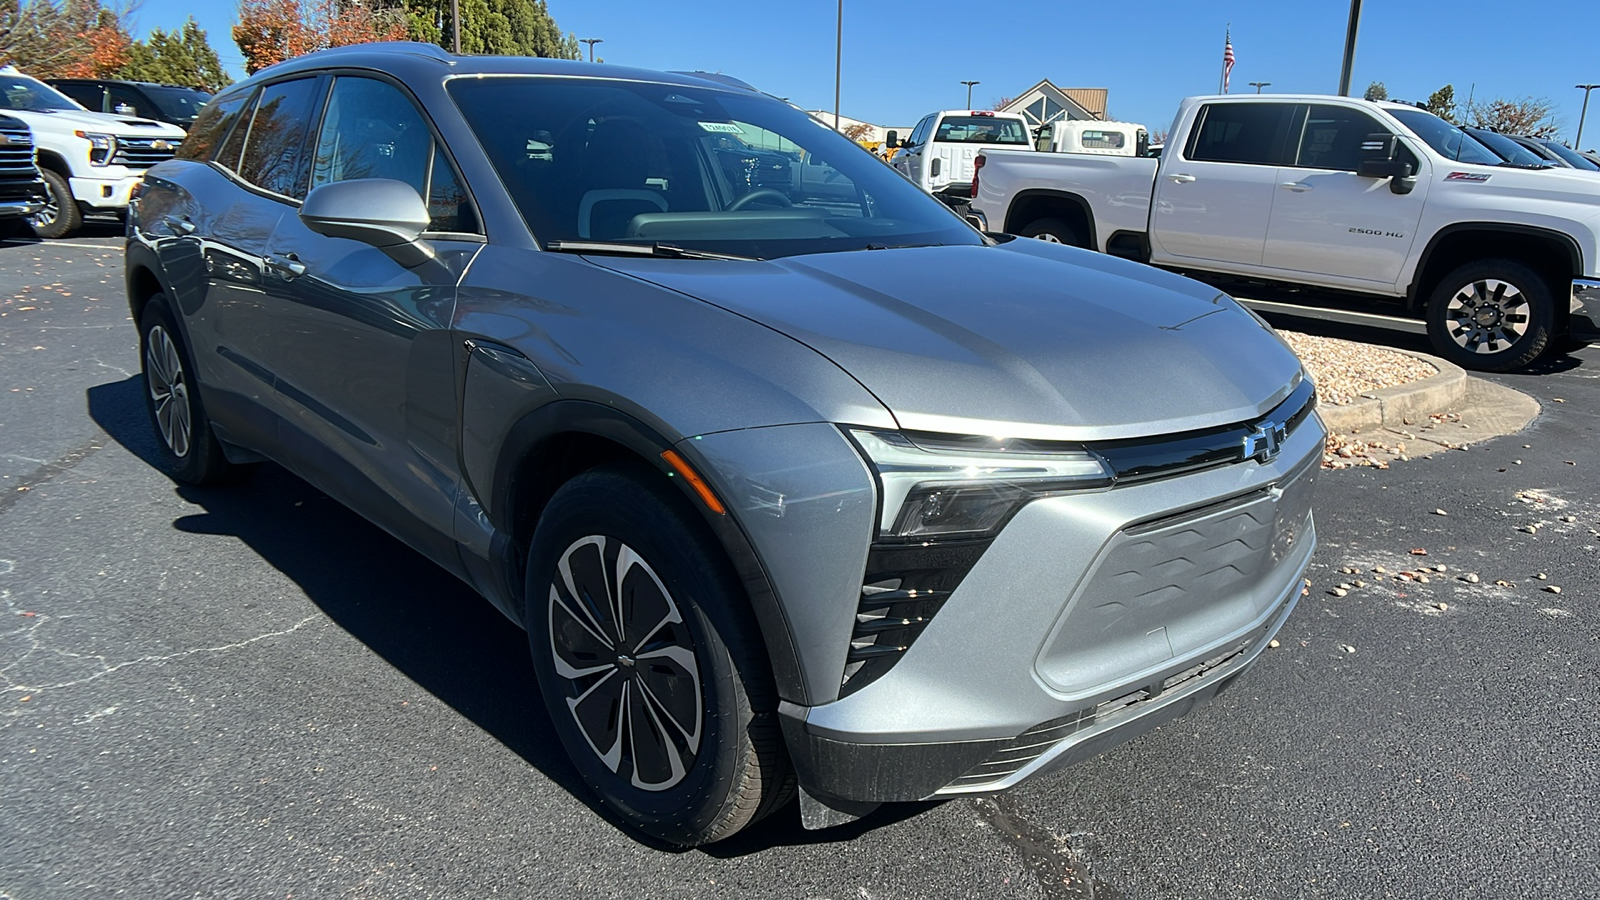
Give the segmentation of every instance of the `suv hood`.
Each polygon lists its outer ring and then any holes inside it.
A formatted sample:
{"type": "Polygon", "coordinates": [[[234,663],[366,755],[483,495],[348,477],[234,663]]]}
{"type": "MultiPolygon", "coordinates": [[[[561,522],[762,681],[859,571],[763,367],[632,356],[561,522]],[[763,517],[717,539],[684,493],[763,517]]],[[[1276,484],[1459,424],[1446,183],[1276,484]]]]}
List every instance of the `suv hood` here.
{"type": "Polygon", "coordinates": [[[186,133],[176,126],[149,119],[81,110],[8,110],[7,114],[27,121],[37,132],[46,130],[58,132],[80,130],[110,134],[120,137],[165,137],[182,139],[186,133]]]}
{"type": "Polygon", "coordinates": [[[903,429],[1065,440],[1100,440],[1163,434],[1241,422],[1261,415],[1286,396],[1301,364],[1280,338],[1213,288],[1148,267],[1086,251],[1021,239],[994,247],[936,247],[820,254],[767,261],[705,261],[589,256],[591,262],[712,303],[790,336],[835,362],[883,402],[903,429]]]}

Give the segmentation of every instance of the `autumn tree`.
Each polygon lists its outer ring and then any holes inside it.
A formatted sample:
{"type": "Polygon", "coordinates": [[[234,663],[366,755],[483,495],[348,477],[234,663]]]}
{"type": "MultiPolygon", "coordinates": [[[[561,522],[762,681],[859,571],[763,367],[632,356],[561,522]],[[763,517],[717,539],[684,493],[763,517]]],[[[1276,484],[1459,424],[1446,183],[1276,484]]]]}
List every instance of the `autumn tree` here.
{"type": "Polygon", "coordinates": [[[1013,102],[1015,98],[1007,96],[1002,96],[993,102],[990,109],[998,111],[1003,110],[1013,102]]]}
{"type": "Polygon", "coordinates": [[[1388,94],[1385,84],[1381,81],[1372,81],[1366,89],[1364,93],[1364,99],[1371,101],[1385,101],[1389,99],[1388,94]]]}
{"type": "Polygon", "coordinates": [[[407,18],[403,8],[359,0],[240,0],[239,22],[231,32],[244,57],[246,71],[252,73],[279,62],[321,49],[378,41],[407,39],[407,18]]]}
{"type": "Polygon", "coordinates": [[[867,140],[873,129],[872,125],[858,122],[852,125],[844,126],[840,132],[851,141],[860,142],[867,140]]]}
{"type": "Polygon", "coordinates": [[[35,77],[107,77],[116,72],[126,61],[131,41],[123,24],[125,8],[104,6],[99,0],[17,0],[7,3],[0,0],[0,64],[13,64],[35,77]]]}
{"type": "Polygon", "coordinates": [[[180,30],[165,32],[157,27],[145,41],[135,41],[129,49],[127,62],[117,74],[122,78],[194,87],[214,93],[231,83],[216,52],[209,44],[206,34],[191,17],[180,30]]]}
{"type": "Polygon", "coordinates": [[[1455,123],[1456,104],[1454,98],[1453,85],[1448,84],[1431,94],[1422,108],[1438,116],[1448,122],[1455,123]]]}
{"type": "Polygon", "coordinates": [[[1553,137],[1560,131],[1560,123],[1551,116],[1553,107],[1550,101],[1544,98],[1523,97],[1515,99],[1498,98],[1482,103],[1471,103],[1468,110],[1469,121],[1474,127],[1486,128],[1506,134],[1540,137],[1553,137]]]}

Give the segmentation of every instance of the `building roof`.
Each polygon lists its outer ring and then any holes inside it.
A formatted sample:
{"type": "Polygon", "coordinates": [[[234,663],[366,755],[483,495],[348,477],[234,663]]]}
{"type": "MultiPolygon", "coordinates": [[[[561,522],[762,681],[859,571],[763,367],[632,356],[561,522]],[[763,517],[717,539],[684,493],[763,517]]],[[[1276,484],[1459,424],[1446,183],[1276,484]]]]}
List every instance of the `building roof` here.
{"type": "Polygon", "coordinates": [[[1059,88],[1060,92],[1078,104],[1098,118],[1104,119],[1106,115],[1108,92],[1108,88],[1059,88]]]}

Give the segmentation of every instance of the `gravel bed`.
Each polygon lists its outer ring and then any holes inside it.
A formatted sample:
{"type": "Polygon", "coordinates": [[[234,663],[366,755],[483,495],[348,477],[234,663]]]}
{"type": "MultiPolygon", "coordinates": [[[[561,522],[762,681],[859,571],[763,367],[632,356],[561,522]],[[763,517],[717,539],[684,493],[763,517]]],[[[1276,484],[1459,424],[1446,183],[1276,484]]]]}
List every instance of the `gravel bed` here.
{"type": "Polygon", "coordinates": [[[1279,333],[1290,345],[1306,366],[1317,388],[1319,403],[1336,406],[1349,404],[1365,392],[1406,383],[1435,375],[1438,370],[1429,363],[1395,351],[1364,344],[1288,331],[1279,329],[1279,333]]]}

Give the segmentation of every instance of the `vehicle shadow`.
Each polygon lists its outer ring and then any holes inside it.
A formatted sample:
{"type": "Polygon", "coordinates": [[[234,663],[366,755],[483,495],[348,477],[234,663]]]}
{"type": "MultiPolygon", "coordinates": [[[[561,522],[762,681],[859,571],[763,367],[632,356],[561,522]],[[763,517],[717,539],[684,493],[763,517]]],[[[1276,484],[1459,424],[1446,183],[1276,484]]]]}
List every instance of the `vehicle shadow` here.
{"type": "MultiPolygon", "coordinates": [[[[262,463],[243,483],[221,488],[175,487],[177,494],[205,511],[177,519],[172,527],[187,533],[234,536],[294,582],[337,625],[361,641],[400,672],[506,746],[601,817],[642,844],[666,851],[676,850],[632,831],[597,803],[568,760],[539,697],[525,633],[465,583],[280,466],[262,463]]],[[[803,831],[797,805],[792,803],[760,824],[703,851],[718,858],[735,858],[779,846],[847,841],[866,831],[913,816],[936,804],[898,804],[853,823],[824,831],[803,831]]],[[[159,460],[157,440],[145,415],[142,375],[87,389],[89,416],[119,445],[155,468],[159,460]]]]}
{"type": "MultiPolygon", "coordinates": [[[[94,217],[85,220],[79,232],[67,240],[79,238],[115,238],[125,235],[126,226],[122,221],[108,217],[94,217]]],[[[0,246],[46,246],[51,243],[52,239],[39,238],[28,228],[24,226],[15,234],[0,238],[0,246]]]]}

